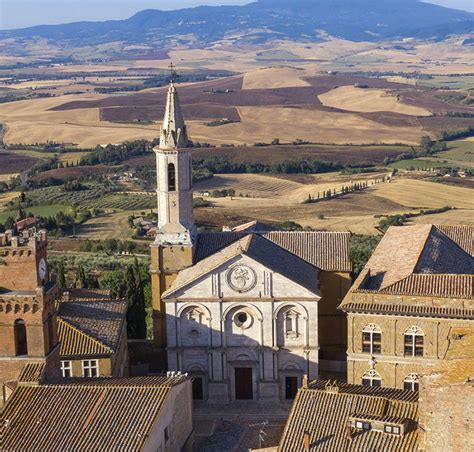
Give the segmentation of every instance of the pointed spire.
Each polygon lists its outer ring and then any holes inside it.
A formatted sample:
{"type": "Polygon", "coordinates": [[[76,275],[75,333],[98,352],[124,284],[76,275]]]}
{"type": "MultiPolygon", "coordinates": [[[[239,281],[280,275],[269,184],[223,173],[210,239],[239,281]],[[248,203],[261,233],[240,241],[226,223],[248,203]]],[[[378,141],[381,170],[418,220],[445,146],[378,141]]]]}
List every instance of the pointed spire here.
{"type": "Polygon", "coordinates": [[[175,67],[171,64],[172,72],[172,77],[168,91],[163,124],[160,137],[160,149],[171,149],[188,147],[188,139],[187,132],[180,105],[179,98],[174,82],[174,78],[175,74],[173,68],[175,67]]]}

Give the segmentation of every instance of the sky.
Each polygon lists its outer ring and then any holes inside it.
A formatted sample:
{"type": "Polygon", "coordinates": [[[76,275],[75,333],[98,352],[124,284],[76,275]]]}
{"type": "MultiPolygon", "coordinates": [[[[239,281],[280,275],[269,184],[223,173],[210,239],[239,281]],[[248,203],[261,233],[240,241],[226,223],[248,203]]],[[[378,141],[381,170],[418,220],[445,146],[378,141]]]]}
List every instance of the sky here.
{"type": "MultiPolygon", "coordinates": [[[[35,25],[65,23],[85,20],[96,21],[112,19],[122,19],[130,17],[135,13],[144,9],[176,9],[201,5],[246,4],[254,0],[0,0],[0,29],[22,28],[35,25]]],[[[474,0],[429,0],[429,2],[452,8],[462,9],[474,12],[474,0]]]]}

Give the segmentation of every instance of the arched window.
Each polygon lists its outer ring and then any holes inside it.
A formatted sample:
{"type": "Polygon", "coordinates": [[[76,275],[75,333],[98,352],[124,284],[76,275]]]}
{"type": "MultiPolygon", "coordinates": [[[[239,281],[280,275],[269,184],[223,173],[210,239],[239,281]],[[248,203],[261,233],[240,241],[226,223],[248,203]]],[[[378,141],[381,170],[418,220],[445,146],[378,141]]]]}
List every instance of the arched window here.
{"type": "Polygon", "coordinates": [[[366,372],[365,372],[362,378],[362,385],[374,387],[380,387],[381,385],[381,378],[379,374],[374,370],[370,370],[366,372]]]}
{"type": "Polygon", "coordinates": [[[173,163],[169,163],[168,166],[168,191],[176,191],[176,175],[175,166],[173,163]]]}
{"type": "Polygon", "coordinates": [[[418,392],[419,386],[419,379],[417,374],[415,373],[411,373],[405,378],[404,383],[404,390],[414,391],[418,392]]]}
{"type": "Polygon", "coordinates": [[[26,355],[28,354],[26,326],[24,320],[19,319],[15,321],[14,328],[15,348],[15,352],[16,356],[26,355]]]}
{"type": "Polygon", "coordinates": [[[362,350],[364,353],[377,354],[381,354],[381,329],[377,325],[373,324],[369,324],[363,329],[362,334],[362,350]]]}
{"type": "Polygon", "coordinates": [[[420,328],[416,326],[412,326],[404,332],[404,355],[407,356],[418,357],[422,357],[424,352],[424,333],[420,328]]]}

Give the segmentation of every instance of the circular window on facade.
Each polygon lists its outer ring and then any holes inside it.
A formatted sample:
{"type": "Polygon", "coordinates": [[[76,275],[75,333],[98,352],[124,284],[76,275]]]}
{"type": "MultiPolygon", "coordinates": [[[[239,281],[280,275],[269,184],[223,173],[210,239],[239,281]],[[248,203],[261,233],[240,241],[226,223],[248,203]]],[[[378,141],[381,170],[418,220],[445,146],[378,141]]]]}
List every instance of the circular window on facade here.
{"type": "Polygon", "coordinates": [[[249,291],[255,287],[257,281],[257,277],[255,271],[251,268],[245,265],[240,264],[233,267],[228,271],[227,276],[227,284],[231,289],[240,293],[249,291]]]}
{"type": "Polygon", "coordinates": [[[233,320],[236,326],[243,329],[246,329],[250,327],[252,323],[252,317],[248,312],[244,311],[239,311],[234,315],[233,320]]]}

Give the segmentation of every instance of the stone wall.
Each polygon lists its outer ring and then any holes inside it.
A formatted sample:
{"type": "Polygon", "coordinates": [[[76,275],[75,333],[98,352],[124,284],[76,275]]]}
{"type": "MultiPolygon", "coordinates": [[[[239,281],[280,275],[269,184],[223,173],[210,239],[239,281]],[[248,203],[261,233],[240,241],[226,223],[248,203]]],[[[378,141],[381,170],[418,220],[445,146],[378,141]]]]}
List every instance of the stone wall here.
{"type": "Polygon", "coordinates": [[[455,338],[453,334],[454,329],[463,328],[474,329],[474,322],[465,320],[385,315],[348,314],[348,383],[361,384],[363,374],[370,369],[369,361],[373,355],[375,361],[374,370],[378,372],[382,380],[382,386],[398,388],[402,389],[404,380],[410,373],[420,374],[427,366],[432,366],[445,358],[449,346],[455,338]],[[406,330],[417,325],[424,333],[424,353],[422,357],[404,356],[404,335],[406,330]],[[381,345],[383,351],[379,354],[362,353],[362,331],[368,324],[373,324],[380,328],[382,336],[381,345]]]}

